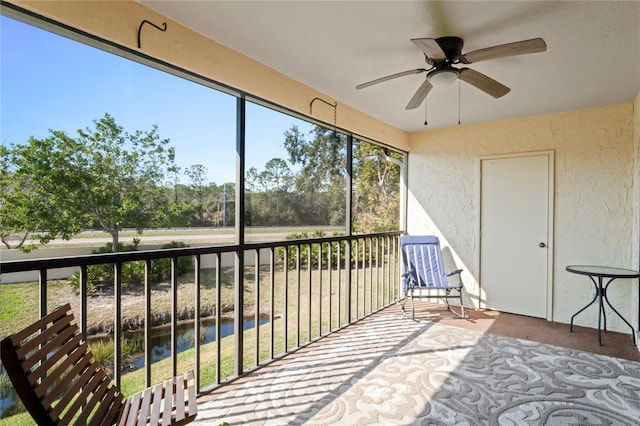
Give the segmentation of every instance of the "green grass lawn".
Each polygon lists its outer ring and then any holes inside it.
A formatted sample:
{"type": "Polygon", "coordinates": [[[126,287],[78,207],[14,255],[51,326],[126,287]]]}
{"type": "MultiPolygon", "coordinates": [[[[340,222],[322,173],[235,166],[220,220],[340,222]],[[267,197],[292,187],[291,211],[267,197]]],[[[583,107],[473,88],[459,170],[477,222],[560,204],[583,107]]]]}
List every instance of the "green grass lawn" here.
{"type": "MultiPolygon", "coordinates": [[[[30,283],[0,284],[0,339],[21,329],[27,325],[39,319],[39,301],[38,284],[34,282],[30,283]]],[[[56,303],[56,301],[68,298],[72,290],[66,281],[49,281],[47,288],[48,298],[56,303]]]]}

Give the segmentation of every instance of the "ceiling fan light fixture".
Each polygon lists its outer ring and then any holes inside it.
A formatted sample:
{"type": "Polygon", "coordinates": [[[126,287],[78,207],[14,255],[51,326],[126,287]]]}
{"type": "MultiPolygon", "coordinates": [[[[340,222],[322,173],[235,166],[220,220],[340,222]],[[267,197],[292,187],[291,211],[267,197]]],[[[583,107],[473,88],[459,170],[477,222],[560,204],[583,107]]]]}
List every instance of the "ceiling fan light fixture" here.
{"type": "Polygon", "coordinates": [[[444,87],[452,85],[456,81],[458,77],[458,71],[451,69],[445,69],[443,70],[438,70],[434,71],[428,75],[428,80],[431,85],[435,87],[444,87]]]}

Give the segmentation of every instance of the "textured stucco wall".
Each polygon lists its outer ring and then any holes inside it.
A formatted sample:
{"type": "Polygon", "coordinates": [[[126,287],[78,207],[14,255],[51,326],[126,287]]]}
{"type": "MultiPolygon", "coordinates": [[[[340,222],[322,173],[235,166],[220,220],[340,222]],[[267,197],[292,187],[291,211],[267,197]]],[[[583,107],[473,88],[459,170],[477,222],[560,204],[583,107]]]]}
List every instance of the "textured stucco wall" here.
{"type": "MultiPolygon", "coordinates": [[[[633,188],[634,158],[638,148],[633,145],[634,109],[632,103],[596,109],[577,111],[410,134],[408,217],[408,232],[413,233],[437,233],[450,246],[460,267],[465,269],[465,282],[475,304],[478,299],[479,249],[476,242],[479,229],[479,156],[553,150],[555,157],[555,229],[553,266],[553,321],[568,322],[572,314],[592,298],[592,285],[583,277],[567,273],[564,268],[569,264],[600,264],[632,268],[638,265],[632,249],[632,233],[638,191],[633,188]]],[[[609,294],[616,306],[629,319],[632,313],[632,284],[627,280],[614,283],[609,294]]],[[[597,311],[594,307],[577,317],[577,324],[595,327],[597,311]]],[[[622,322],[609,315],[609,329],[629,332],[622,322]]]]}
{"type": "MultiPolygon", "coordinates": [[[[336,101],[327,95],[288,77],[258,62],[162,16],[140,4],[130,0],[114,1],[36,1],[14,0],[10,3],[122,46],[185,69],[218,82],[285,107],[304,115],[309,115],[309,105],[313,98],[318,97],[331,103],[336,101]],[[141,36],[142,49],[137,48],[137,34],[140,23],[145,19],[158,24],[167,22],[167,32],[153,31],[146,27],[141,36]]],[[[404,150],[408,149],[408,134],[338,101],[335,125],[353,132],[404,150]]],[[[334,124],[334,108],[318,104],[313,111],[313,118],[325,122],[330,125],[334,124]]]]}

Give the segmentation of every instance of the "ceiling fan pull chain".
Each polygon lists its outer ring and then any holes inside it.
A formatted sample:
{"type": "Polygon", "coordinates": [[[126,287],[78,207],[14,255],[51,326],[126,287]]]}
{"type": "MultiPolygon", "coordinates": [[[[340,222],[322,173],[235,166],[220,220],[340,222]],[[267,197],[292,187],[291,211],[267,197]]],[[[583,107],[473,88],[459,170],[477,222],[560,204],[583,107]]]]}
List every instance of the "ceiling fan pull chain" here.
{"type": "Polygon", "coordinates": [[[427,118],[427,113],[428,99],[425,99],[425,118],[424,125],[426,126],[428,125],[427,118]]]}
{"type": "Polygon", "coordinates": [[[458,110],[458,125],[462,124],[461,123],[461,118],[460,120],[461,115],[460,110],[461,112],[461,87],[460,80],[458,77],[458,93],[459,97],[458,110]]]}

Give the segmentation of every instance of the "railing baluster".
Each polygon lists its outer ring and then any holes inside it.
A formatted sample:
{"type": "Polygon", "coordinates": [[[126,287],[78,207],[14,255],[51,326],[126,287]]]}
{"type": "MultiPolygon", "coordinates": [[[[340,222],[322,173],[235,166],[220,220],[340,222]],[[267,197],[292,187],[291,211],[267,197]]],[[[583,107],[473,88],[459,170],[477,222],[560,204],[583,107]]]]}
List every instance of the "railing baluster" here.
{"type": "Polygon", "coordinates": [[[391,279],[389,257],[390,237],[384,237],[383,242],[382,251],[383,255],[382,268],[382,276],[385,277],[383,280],[386,284],[384,291],[386,296],[383,301],[383,305],[387,305],[389,302],[389,289],[391,285],[391,279]]]}
{"type": "Polygon", "coordinates": [[[288,251],[288,247],[285,246],[284,255],[284,263],[283,267],[284,277],[284,319],[284,328],[283,333],[284,353],[288,352],[288,326],[289,322],[288,313],[288,273],[289,269],[288,265],[289,259],[288,251]]]}
{"type": "Polygon", "coordinates": [[[329,282],[329,310],[328,308],[329,316],[329,329],[328,327],[329,332],[333,331],[333,296],[332,298],[333,290],[333,264],[332,260],[333,252],[333,243],[329,241],[328,246],[328,266],[329,278],[328,276],[329,282]]]}
{"type": "Polygon", "coordinates": [[[194,284],[195,288],[194,313],[194,358],[195,368],[194,375],[196,386],[196,392],[199,392],[201,387],[200,378],[200,369],[201,347],[200,339],[201,331],[201,256],[198,254],[194,256],[194,284]]]}
{"type": "Polygon", "coordinates": [[[172,257],[171,260],[171,329],[171,346],[172,368],[172,377],[177,375],[177,327],[178,305],[178,300],[177,295],[178,291],[177,274],[177,264],[178,260],[177,257],[172,257]]]}
{"type": "Polygon", "coordinates": [[[362,244],[361,262],[362,264],[362,289],[363,295],[362,299],[363,307],[363,315],[367,315],[370,313],[368,308],[370,303],[368,302],[371,297],[371,293],[369,287],[369,270],[370,266],[367,259],[367,248],[369,245],[369,237],[363,239],[362,244]]]}
{"type": "Polygon", "coordinates": [[[358,261],[360,266],[359,276],[360,274],[360,282],[359,286],[361,290],[361,294],[360,301],[361,306],[362,316],[367,316],[367,308],[366,299],[368,293],[366,287],[366,259],[365,255],[366,245],[366,238],[361,238],[363,239],[358,240],[358,261]]]}
{"type": "Polygon", "coordinates": [[[355,294],[354,298],[355,306],[355,317],[356,319],[360,318],[360,311],[359,307],[360,303],[359,297],[360,297],[360,278],[359,270],[360,272],[359,249],[359,239],[354,239],[354,251],[353,260],[355,271],[355,275],[354,279],[355,283],[355,294]]]}
{"type": "Polygon", "coordinates": [[[362,240],[361,260],[362,290],[363,295],[362,298],[362,311],[364,316],[368,315],[368,297],[370,297],[370,293],[368,290],[368,267],[366,253],[367,248],[368,244],[368,238],[364,237],[362,240]]]}
{"type": "Polygon", "coordinates": [[[369,282],[368,277],[369,266],[367,260],[367,250],[369,239],[365,237],[362,241],[362,260],[361,258],[362,266],[362,290],[363,294],[362,299],[363,309],[363,315],[367,315],[369,313],[368,308],[369,304],[368,301],[371,296],[370,291],[368,287],[369,282]]]}
{"type": "Polygon", "coordinates": [[[402,282],[401,284],[401,272],[402,268],[401,263],[402,262],[401,257],[401,250],[399,238],[398,236],[395,241],[395,256],[394,256],[396,268],[396,277],[395,294],[397,299],[401,299],[400,298],[402,294],[401,289],[402,282]]]}
{"type": "Polygon", "coordinates": [[[371,312],[375,312],[379,309],[380,305],[380,279],[379,281],[380,274],[379,270],[380,266],[379,259],[379,240],[376,236],[373,241],[374,247],[373,252],[373,261],[375,266],[373,267],[375,288],[375,296],[376,296],[374,309],[371,312]]]}
{"type": "Polygon", "coordinates": [[[297,243],[296,248],[296,328],[296,346],[299,347],[300,345],[300,329],[301,307],[301,245],[297,243]]]}
{"type": "Polygon", "coordinates": [[[114,266],[114,331],[113,335],[114,343],[114,369],[115,383],[117,388],[121,388],[121,370],[122,372],[121,363],[121,330],[122,326],[121,322],[122,316],[121,301],[122,297],[122,262],[116,262],[114,266]]]}
{"type": "Polygon", "coordinates": [[[368,273],[369,277],[370,295],[369,303],[370,303],[369,309],[369,313],[375,312],[375,299],[376,295],[375,290],[375,282],[374,278],[375,268],[375,263],[373,258],[374,250],[375,240],[372,236],[369,240],[368,251],[368,262],[369,266],[368,273]]]}
{"type": "Polygon", "coordinates": [[[376,272],[376,312],[379,308],[380,310],[382,293],[380,278],[381,274],[380,273],[380,238],[376,236],[375,240],[376,246],[375,254],[376,272]]]}
{"type": "Polygon", "coordinates": [[[260,249],[255,249],[255,277],[254,282],[255,288],[254,295],[255,293],[254,308],[254,317],[255,339],[255,364],[257,367],[260,363],[260,305],[261,307],[260,298],[261,294],[260,289],[260,249]]]}
{"type": "Polygon", "coordinates": [[[244,368],[244,284],[245,280],[244,267],[244,249],[238,249],[235,251],[234,272],[234,373],[234,377],[238,377],[243,374],[244,368]]]}
{"type": "Polygon", "coordinates": [[[47,315],[47,268],[39,269],[39,314],[41,318],[47,315]]]}
{"type": "Polygon", "coordinates": [[[372,310],[373,289],[372,280],[372,266],[370,253],[372,242],[371,238],[367,238],[366,248],[364,256],[365,256],[366,271],[367,293],[368,297],[367,301],[368,305],[366,309],[367,314],[371,314],[372,310]]]}
{"type": "Polygon", "coordinates": [[[323,279],[323,243],[318,243],[318,285],[319,289],[318,312],[318,335],[323,337],[322,321],[323,323],[323,304],[322,302],[324,298],[323,279]]]}
{"type": "Polygon", "coordinates": [[[349,239],[344,241],[345,247],[345,320],[346,324],[351,323],[353,319],[351,312],[352,307],[351,304],[351,295],[352,273],[352,269],[351,262],[352,258],[351,247],[351,239],[349,239]]]}
{"type": "Polygon", "coordinates": [[[308,334],[308,341],[313,341],[312,330],[312,257],[312,244],[310,243],[308,244],[307,263],[307,272],[308,278],[307,282],[308,288],[308,301],[307,305],[308,311],[308,328],[307,326],[308,334]]]}
{"type": "Polygon", "coordinates": [[[144,282],[145,304],[145,314],[144,337],[145,369],[145,387],[152,386],[151,370],[152,360],[152,347],[151,343],[152,339],[151,299],[152,289],[152,261],[148,258],[145,262],[144,282]]]}
{"type": "Polygon", "coordinates": [[[80,306],[81,304],[80,321],[81,332],[84,339],[87,339],[87,309],[88,287],[87,266],[85,265],[80,266],[79,276],[80,306]]]}
{"type": "Polygon", "coordinates": [[[342,280],[341,271],[342,260],[341,253],[341,248],[342,242],[338,240],[337,245],[337,278],[338,280],[337,285],[338,289],[337,292],[338,296],[337,303],[338,316],[337,326],[339,329],[342,325],[342,320],[341,322],[342,314],[341,304],[342,296],[342,288],[341,284],[342,280]]]}
{"type": "Polygon", "coordinates": [[[270,359],[274,359],[274,346],[275,342],[274,335],[275,327],[274,329],[275,315],[274,313],[275,309],[275,248],[270,246],[270,255],[269,259],[270,271],[270,359]]]}
{"type": "Polygon", "coordinates": [[[221,253],[217,252],[216,255],[215,269],[216,267],[215,282],[216,289],[215,296],[215,334],[216,338],[215,362],[215,383],[220,384],[222,380],[221,375],[221,319],[221,298],[222,300],[221,291],[222,282],[221,267],[222,264],[221,259],[221,253]]]}
{"type": "Polygon", "coordinates": [[[392,260],[393,246],[394,241],[392,237],[387,237],[386,241],[387,247],[385,257],[386,275],[386,294],[387,292],[386,301],[386,305],[391,304],[393,300],[392,295],[392,289],[393,285],[392,276],[394,269],[394,264],[392,260]]]}

